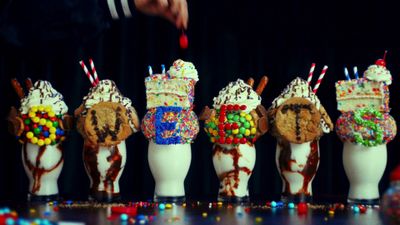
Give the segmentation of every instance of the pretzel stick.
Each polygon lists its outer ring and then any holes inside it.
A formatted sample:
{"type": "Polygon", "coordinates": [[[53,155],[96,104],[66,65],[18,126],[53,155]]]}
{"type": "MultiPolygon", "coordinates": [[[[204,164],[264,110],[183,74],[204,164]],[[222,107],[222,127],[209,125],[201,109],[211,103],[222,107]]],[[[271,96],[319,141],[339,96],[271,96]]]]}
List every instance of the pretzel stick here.
{"type": "Polygon", "coordinates": [[[254,84],[254,79],[253,78],[250,78],[247,80],[247,84],[253,88],[254,84]]]}
{"type": "Polygon", "coordinates": [[[20,99],[24,98],[25,94],[24,95],[24,90],[22,88],[20,84],[16,78],[15,78],[11,80],[11,83],[14,89],[14,90],[20,99]]]}
{"type": "Polygon", "coordinates": [[[268,82],[268,78],[267,76],[263,76],[260,81],[256,89],[256,93],[260,96],[265,88],[268,82]]]}
{"type": "Polygon", "coordinates": [[[33,84],[31,79],[29,78],[28,77],[25,81],[25,85],[28,91],[33,87],[33,84]]]}

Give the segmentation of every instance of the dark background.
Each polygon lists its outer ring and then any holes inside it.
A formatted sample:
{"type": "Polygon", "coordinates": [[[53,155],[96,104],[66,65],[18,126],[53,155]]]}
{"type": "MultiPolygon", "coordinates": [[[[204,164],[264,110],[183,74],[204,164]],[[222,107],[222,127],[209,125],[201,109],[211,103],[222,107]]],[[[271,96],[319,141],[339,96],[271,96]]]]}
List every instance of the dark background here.
{"type": "MultiPolygon", "coordinates": [[[[336,106],[334,82],[343,78],[343,66],[358,66],[361,73],[383,55],[384,50],[388,49],[387,63],[394,81],[390,88],[392,92],[391,115],[399,122],[400,105],[398,101],[400,47],[398,43],[400,39],[396,29],[399,19],[395,4],[387,1],[321,1],[317,2],[293,0],[283,1],[239,1],[189,0],[190,25],[187,32],[190,47],[185,51],[180,50],[178,43],[179,31],[162,19],[142,15],[138,12],[130,19],[112,22],[109,28],[99,34],[97,29],[89,26],[82,33],[82,39],[57,37],[62,41],[35,41],[33,33],[26,36],[32,35],[32,40],[23,47],[17,47],[4,41],[0,41],[0,135],[1,139],[0,156],[0,199],[20,199],[26,196],[28,181],[22,167],[20,147],[14,137],[7,133],[5,118],[11,106],[19,106],[18,98],[11,88],[10,78],[16,77],[21,80],[29,76],[35,81],[40,78],[50,80],[54,87],[64,95],[70,114],[78,107],[83,96],[87,94],[90,84],[78,64],[78,60],[93,57],[100,77],[114,79],[123,94],[131,98],[141,118],[145,113],[145,99],[144,78],[147,74],[147,66],[152,64],[154,72],[159,72],[159,65],[163,63],[169,67],[175,59],[181,58],[193,62],[199,72],[200,80],[196,87],[195,110],[198,114],[205,105],[212,105],[212,98],[229,82],[239,78],[246,79],[251,76],[257,80],[263,75],[267,75],[270,81],[262,96],[263,106],[268,107],[288,83],[297,76],[306,78],[312,61],[317,63],[317,76],[325,63],[330,66],[318,92],[319,97],[334,122],[339,115],[336,106]]],[[[348,190],[348,183],[342,164],[342,144],[334,132],[321,138],[320,145],[321,163],[313,184],[313,191],[316,199],[344,200],[348,190]]],[[[120,181],[122,195],[127,199],[149,199],[153,197],[154,182],[147,163],[147,141],[140,132],[127,139],[128,155],[126,167],[120,181]]],[[[213,168],[211,157],[212,145],[202,130],[192,147],[192,163],[186,181],[187,196],[191,199],[215,198],[218,190],[218,180],[213,168]]],[[[267,133],[256,143],[257,161],[249,186],[251,195],[260,199],[278,199],[282,184],[275,165],[275,140],[267,133]]],[[[65,143],[65,163],[59,182],[61,195],[68,199],[83,199],[87,197],[89,182],[82,163],[82,138],[73,130],[65,143]]],[[[399,137],[388,144],[388,164],[380,187],[383,192],[389,184],[388,175],[399,161],[399,137]]],[[[22,23],[29,27],[32,20],[21,18],[22,23]]],[[[372,166],[374,162],[365,162],[372,166]]]]}

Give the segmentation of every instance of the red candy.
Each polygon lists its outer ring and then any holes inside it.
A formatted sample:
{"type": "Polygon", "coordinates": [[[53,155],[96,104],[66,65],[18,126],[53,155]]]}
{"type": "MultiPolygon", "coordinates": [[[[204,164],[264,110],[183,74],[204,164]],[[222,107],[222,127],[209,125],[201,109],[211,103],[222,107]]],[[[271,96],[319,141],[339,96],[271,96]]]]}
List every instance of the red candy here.
{"type": "Polygon", "coordinates": [[[231,130],[232,126],[231,128],[231,124],[227,123],[226,125],[225,123],[225,129],[227,130],[231,130]]]}
{"type": "Polygon", "coordinates": [[[225,143],[227,144],[231,144],[232,143],[232,139],[228,137],[227,139],[226,137],[225,143]]]}
{"type": "Polygon", "coordinates": [[[182,34],[180,36],[179,40],[180,48],[183,49],[187,49],[188,47],[188,38],[184,32],[182,32],[182,34]]]}
{"type": "Polygon", "coordinates": [[[375,64],[381,66],[386,67],[386,63],[384,59],[378,59],[375,64]]]}
{"type": "Polygon", "coordinates": [[[218,129],[220,130],[224,130],[224,123],[223,125],[222,123],[218,125],[218,129]]]}
{"type": "Polygon", "coordinates": [[[306,203],[302,202],[298,204],[297,207],[298,214],[306,214],[308,210],[308,207],[306,203]]]}
{"type": "Polygon", "coordinates": [[[246,110],[247,106],[246,108],[246,105],[241,105],[240,108],[240,110],[246,110]]]}
{"type": "Polygon", "coordinates": [[[246,144],[247,140],[247,139],[243,137],[243,138],[240,139],[240,143],[242,144],[246,144]]]}
{"type": "Polygon", "coordinates": [[[228,111],[232,111],[234,107],[232,106],[234,105],[228,105],[227,108],[228,111]]]}
{"type": "Polygon", "coordinates": [[[234,145],[235,144],[239,144],[239,140],[240,142],[239,138],[236,138],[236,136],[233,140],[234,145]]]}
{"type": "Polygon", "coordinates": [[[220,137],[219,140],[220,145],[221,144],[225,144],[225,138],[224,137],[220,137]]]}
{"type": "Polygon", "coordinates": [[[227,107],[226,105],[223,105],[220,107],[221,111],[226,111],[227,107]]]}
{"type": "Polygon", "coordinates": [[[234,105],[233,107],[235,111],[236,111],[240,109],[240,106],[238,105],[234,105]]]}
{"type": "Polygon", "coordinates": [[[237,123],[233,123],[232,125],[232,129],[238,129],[239,127],[237,123]]]}
{"type": "Polygon", "coordinates": [[[225,131],[224,130],[220,130],[218,133],[220,137],[221,135],[221,137],[225,136],[225,131]]]}
{"type": "Polygon", "coordinates": [[[359,205],[360,213],[366,213],[367,209],[365,206],[361,205],[359,205]]]}
{"type": "Polygon", "coordinates": [[[223,123],[225,121],[225,117],[221,116],[219,118],[219,122],[223,123]]]}
{"type": "Polygon", "coordinates": [[[117,214],[122,214],[124,213],[130,215],[130,216],[135,215],[136,215],[137,211],[137,208],[133,207],[114,206],[112,207],[111,208],[111,212],[117,214]]]}

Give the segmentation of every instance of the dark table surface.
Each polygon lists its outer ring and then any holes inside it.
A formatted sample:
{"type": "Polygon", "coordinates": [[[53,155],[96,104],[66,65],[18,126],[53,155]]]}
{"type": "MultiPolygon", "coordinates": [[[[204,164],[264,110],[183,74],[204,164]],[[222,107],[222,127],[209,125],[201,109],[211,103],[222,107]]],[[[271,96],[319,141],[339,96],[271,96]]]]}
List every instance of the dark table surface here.
{"type": "Polygon", "coordinates": [[[55,224],[100,224],[145,224],[140,222],[140,217],[147,217],[146,224],[174,224],[178,225],[185,224],[225,224],[229,225],[240,224],[275,224],[279,225],[294,224],[304,225],[309,224],[352,224],[356,225],[363,224],[371,225],[388,224],[386,220],[381,214],[379,208],[375,207],[367,208],[366,213],[355,213],[348,205],[344,208],[337,207],[333,215],[328,213],[329,209],[332,209],[333,205],[310,205],[306,214],[299,214],[297,209],[288,209],[287,207],[277,208],[271,208],[265,204],[233,205],[228,204],[220,205],[207,202],[192,202],[185,205],[177,204],[168,209],[160,210],[157,205],[149,203],[144,203],[146,207],[138,205],[140,203],[124,203],[124,205],[133,204],[137,206],[137,214],[130,216],[128,221],[121,222],[119,215],[111,213],[112,204],[105,204],[84,202],[60,203],[56,206],[51,203],[31,203],[1,202],[0,207],[8,207],[18,213],[19,218],[28,218],[32,219],[36,218],[47,219],[55,224]]]}

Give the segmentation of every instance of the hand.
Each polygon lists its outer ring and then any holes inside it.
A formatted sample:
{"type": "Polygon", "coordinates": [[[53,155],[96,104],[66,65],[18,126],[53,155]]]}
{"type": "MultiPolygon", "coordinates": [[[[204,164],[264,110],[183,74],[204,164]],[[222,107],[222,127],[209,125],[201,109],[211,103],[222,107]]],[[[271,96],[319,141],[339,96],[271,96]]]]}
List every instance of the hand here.
{"type": "Polygon", "coordinates": [[[163,17],[168,20],[172,23],[179,29],[186,29],[188,24],[188,9],[186,0],[133,0],[135,5],[138,10],[146,14],[163,17]]]}

